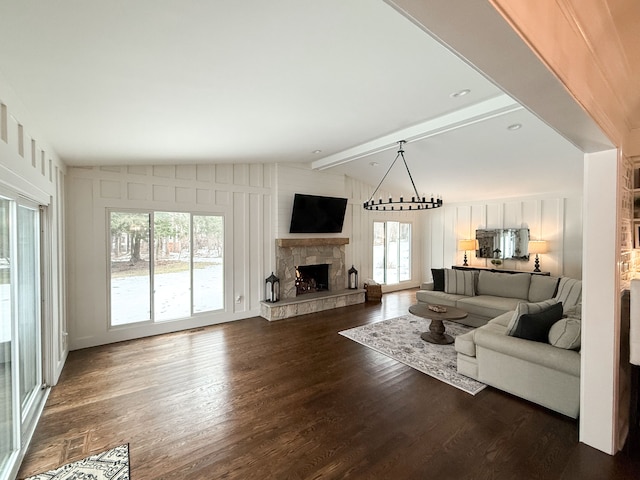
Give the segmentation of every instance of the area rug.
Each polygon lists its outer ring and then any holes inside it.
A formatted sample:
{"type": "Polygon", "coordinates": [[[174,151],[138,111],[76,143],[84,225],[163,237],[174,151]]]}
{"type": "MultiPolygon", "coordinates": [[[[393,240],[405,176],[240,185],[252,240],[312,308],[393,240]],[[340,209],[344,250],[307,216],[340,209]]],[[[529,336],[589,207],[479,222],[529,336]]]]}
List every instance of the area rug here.
{"type": "Polygon", "coordinates": [[[129,480],[130,476],[129,459],[129,445],[125,444],[114,448],[85,458],[79,461],[71,463],[50,471],[26,478],[25,480],[129,480]]]}
{"type": "MultiPolygon", "coordinates": [[[[456,372],[456,353],[453,344],[447,345],[432,344],[421,339],[420,334],[429,330],[430,320],[410,314],[362,326],[339,332],[341,335],[388,356],[417,370],[473,395],[484,389],[486,385],[456,372]]],[[[445,320],[446,333],[454,337],[472,330],[473,328],[445,320]]]]}

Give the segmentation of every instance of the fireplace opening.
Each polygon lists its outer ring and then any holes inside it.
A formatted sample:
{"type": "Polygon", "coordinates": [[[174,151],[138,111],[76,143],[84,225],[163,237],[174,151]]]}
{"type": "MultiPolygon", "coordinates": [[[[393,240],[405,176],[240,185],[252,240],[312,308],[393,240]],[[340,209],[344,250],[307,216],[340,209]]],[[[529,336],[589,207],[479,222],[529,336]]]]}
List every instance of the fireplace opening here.
{"type": "Polygon", "coordinates": [[[296,288],[296,295],[299,295],[323,291],[328,291],[329,287],[328,283],[329,279],[329,264],[318,264],[316,265],[295,266],[296,278],[295,284],[296,288]]]}

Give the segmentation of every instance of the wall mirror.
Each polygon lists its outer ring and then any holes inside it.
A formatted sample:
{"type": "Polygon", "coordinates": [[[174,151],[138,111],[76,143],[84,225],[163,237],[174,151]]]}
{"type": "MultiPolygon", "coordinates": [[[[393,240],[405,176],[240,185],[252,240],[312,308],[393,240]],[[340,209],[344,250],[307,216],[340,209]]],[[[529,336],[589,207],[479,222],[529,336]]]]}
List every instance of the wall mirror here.
{"type": "Polygon", "coordinates": [[[476,230],[476,239],[478,242],[478,249],[476,253],[476,258],[506,259],[528,261],[529,259],[528,245],[529,237],[529,229],[525,228],[508,228],[506,229],[482,229],[476,230]]]}

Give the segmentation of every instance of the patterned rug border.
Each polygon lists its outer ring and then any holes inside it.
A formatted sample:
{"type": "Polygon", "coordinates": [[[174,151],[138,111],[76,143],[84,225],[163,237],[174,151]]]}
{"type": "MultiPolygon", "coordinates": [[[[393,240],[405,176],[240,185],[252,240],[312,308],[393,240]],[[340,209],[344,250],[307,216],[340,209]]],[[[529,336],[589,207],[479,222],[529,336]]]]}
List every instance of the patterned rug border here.
{"type": "MultiPolygon", "coordinates": [[[[362,332],[375,330],[400,320],[404,320],[415,325],[417,331],[427,331],[430,321],[409,313],[405,315],[360,326],[338,332],[342,336],[391,358],[432,377],[474,396],[485,388],[485,384],[471,378],[458,373],[455,368],[447,365],[438,365],[425,358],[416,359],[407,351],[413,347],[404,343],[398,343],[395,349],[385,346],[375,345],[363,338],[362,332]],[[431,370],[420,367],[420,363],[431,364],[431,370]],[[458,383],[456,383],[446,378],[447,374],[458,383]],[[407,354],[404,357],[401,353],[407,354]]],[[[444,321],[447,333],[454,337],[467,331],[473,330],[473,328],[454,322],[444,321]]],[[[436,345],[423,341],[417,334],[416,337],[419,344],[435,352],[454,348],[453,345],[436,345]]],[[[455,359],[455,349],[453,353],[455,359]]]]}
{"type": "Polygon", "coordinates": [[[23,480],[76,480],[83,479],[108,480],[130,480],[129,442],[86,457],[80,460],[66,464],[51,470],[28,477],[23,480]]]}

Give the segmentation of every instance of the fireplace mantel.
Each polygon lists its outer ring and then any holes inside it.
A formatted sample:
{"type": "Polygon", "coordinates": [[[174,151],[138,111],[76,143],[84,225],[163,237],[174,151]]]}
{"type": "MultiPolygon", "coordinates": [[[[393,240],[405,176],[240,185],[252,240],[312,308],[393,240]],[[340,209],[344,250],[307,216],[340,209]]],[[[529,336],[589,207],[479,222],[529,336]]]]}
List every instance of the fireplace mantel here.
{"type": "Polygon", "coordinates": [[[349,238],[280,238],[276,240],[278,248],[279,247],[289,248],[294,247],[323,246],[337,246],[349,244],[349,238]]]}

